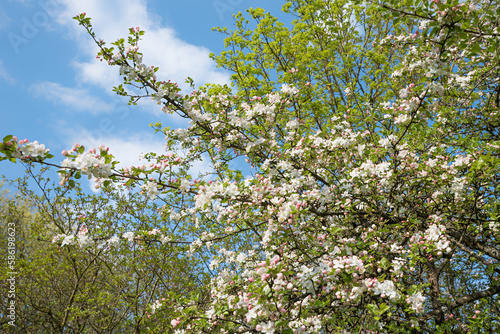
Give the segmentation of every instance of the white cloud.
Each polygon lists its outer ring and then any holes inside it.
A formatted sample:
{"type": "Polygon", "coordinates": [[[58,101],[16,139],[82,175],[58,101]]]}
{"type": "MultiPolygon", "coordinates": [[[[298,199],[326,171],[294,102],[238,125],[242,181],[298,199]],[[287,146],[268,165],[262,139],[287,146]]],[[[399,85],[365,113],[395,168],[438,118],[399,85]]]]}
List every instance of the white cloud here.
{"type": "MultiPolygon", "coordinates": [[[[114,160],[120,162],[117,168],[120,168],[143,165],[146,161],[140,159],[140,154],[153,152],[160,153],[164,152],[164,141],[148,133],[139,134],[139,133],[129,136],[125,139],[119,138],[114,136],[110,136],[95,138],[88,130],[84,129],[76,130],[72,128],[72,132],[66,131],[66,143],[65,147],[69,150],[76,143],[85,146],[86,151],[92,148],[96,148],[101,144],[109,147],[109,153],[114,156],[114,160]]],[[[88,185],[91,191],[97,192],[95,180],[91,178],[88,185]]]]}
{"type": "MultiPolygon", "coordinates": [[[[120,162],[119,168],[135,166],[140,166],[149,163],[145,160],[139,160],[142,153],[154,153],[161,154],[166,153],[164,146],[165,141],[158,137],[148,132],[131,135],[124,139],[120,137],[112,136],[101,138],[102,142],[96,143],[86,130],[83,130],[76,135],[70,138],[68,142],[68,149],[77,142],[89,149],[103,144],[109,147],[109,151],[115,158],[115,160],[120,162]]],[[[190,171],[191,175],[195,178],[199,173],[203,173],[212,170],[208,160],[196,161],[193,165],[190,171]]]]}
{"type": "Polygon", "coordinates": [[[109,43],[113,42],[118,38],[127,36],[129,28],[138,26],[147,32],[140,44],[140,50],[144,55],[144,61],[146,65],[158,66],[160,70],[157,74],[159,78],[176,82],[183,88],[188,88],[184,81],[187,75],[194,79],[197,85],[209,82],[225,84],[229,84],[229,75],[221,69],[217,69],[214,62],[209,57],[210,52],[207,48],[193,45],[181,40],[173,29],[161,24],[161,21],[157,15],[148,11],[146,0],[111,0],[107,1],[95,0],[80,1],[76,0],[58,0],[64,6],[55,18],[57,22],[68,27],[69,37],[76,40],[85,59],[74,62],[74,66],[78,71],[78,79],[84,82],[94,84],[108,91],[119,81],[118,69],[104,66],[98,66],[95,58],[97,47],[83,28],[70,18],[79,13],[84,12],[91,18],[96,35],[109,43]]]}
{"type": "Polygon", "coordinates": [[[161,154],[165,152],[164,147],[164,141],[163,141],[148,134],[136,134],[132,136],[130,136],[126,139],[114,137],[108,137],[103,140],[103,144],[109,147],[109,151],[115,158],[115,160],[120,161],[119,167],[139,166],[148,162],[140,159],[141,154],[153,152],[161,154]]]}
{"type": "MultiPolygon", "coordinates": [[[[109,147],[109,153],[115,157],[114,161],[120,161],[118,168],[136,166],[140,166],[144,164],[148,164],[147,160],[140,160],[141,154],[153,152],[159,154],[165,153],[164,144],[165,142],[157,136],[155,136],[150,133],[138,133],[129,136],[125,139],[113,136],[109,136],[104,138],[100,138],[101,142],[97,143],[88,131],[84,130],[80,130],[67,136],[66,145],[68,150],[76,143],[83,145],[87,150],[103,144],[109,147]]],[[[201,161],[196,161],[190,169],[191,176],[195,178],[201,173],[205,173],[213,170],[208,159],[201,161]]],[[[95,182],[90,182],[90,189],[95,192],[95,182]]]]}
{"type": "MultiPolygon", "coordinates": [[[[209,158],[205,155],[205,159],[201,161],[197,161],[193,163],[192,167],[190,168],[189,172],[192,177],[196,179],[196,177],[197,179],[199,174],[205,175],[207,173],[213,173],[215,172],[210,162],[209,158]]],[[[209,175],[204,177],[204,181],[213,180],[214,176],[215,175],[209,175]]]]}
{"type": "Polygon", "coordinates": [[[85,89],[65,87],[57,83],[48,81],[44,81],[30,86],[30,91],[32,91],[35,96],[45,99],[55,104],[64,106],[69,108],[73,111],[86,111],[95,114],[102,112],[110,112],[112,109],[112,105],[103,101],[99,98],[91,94],[85,89]]]}
{"type": "Polygon", "coordinates": [[[15,83],[15,79],[10,76],[10,75],[4,67],[3,64],[2,60],[0,58],[0,80],[4,80],[11,85],[12,85],[15,83]]]}
{"type": "Polygon", "coordinates": [[[113,95],[117,95],[112,91],[112,88],[120,84],[121,81],[117,73],[113,73],[113,69],[105,63],[100,62],[94,59],[94,62],[84,63],[75,61],[72,63],[73,67],[77,70],[76,79],[79,83],[86,84],[96,85],[100,88],[105,92],[113,95]]]}

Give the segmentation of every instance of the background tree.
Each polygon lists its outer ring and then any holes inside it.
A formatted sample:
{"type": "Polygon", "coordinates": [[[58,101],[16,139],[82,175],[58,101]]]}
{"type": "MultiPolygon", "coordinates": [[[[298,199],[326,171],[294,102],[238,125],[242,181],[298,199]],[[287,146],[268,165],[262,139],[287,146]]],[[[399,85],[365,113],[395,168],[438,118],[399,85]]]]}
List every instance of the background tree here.
{"type": "MultiPolygon", "coordinates": [[[[3,318],[2,330],[14,333],[115,333],[168,332],[172,325],[161,317],[149,318],[154,311],[151,306],[164,304],[158,315],[169,311],[169,303],[193,295],[206,293],[207,273],[200,261],[205,259],[180,257],[178,253],[182,248],[157,241],[146,243],[138,238],[132,238],[121,245],[120,238],[127,231],[154,230],[159,227],[171,226],[173,231],[176,227],[156,212],[161,208],[151,201],[144,201],[143,195],[111,192],[104,192],[100,195],[86,194],[77,186],[71,190],[55,188],[49,182],[30,170],[32,183],[28,183],[29,179],[17,180],[19,191],[14,197],[2,196],[1,215],[2,233],[7,233],[6,222],[15,222],[17,251],[16,272],[16,327],[10,326],[3,318]],[[39,185],[42,190],[39,196],[28,185],[39,185]],[[57,240],[62,241],[63,248],[56,244],[57,240]]],[[[6,288],[7,268],[2,266],[2,288],[6,288]]],[[[2,250],[7,250],[6,235],[2,235],[2,250]]],[[[6,308],[7,294],[3,294],[2,306],[6,308]]]]}

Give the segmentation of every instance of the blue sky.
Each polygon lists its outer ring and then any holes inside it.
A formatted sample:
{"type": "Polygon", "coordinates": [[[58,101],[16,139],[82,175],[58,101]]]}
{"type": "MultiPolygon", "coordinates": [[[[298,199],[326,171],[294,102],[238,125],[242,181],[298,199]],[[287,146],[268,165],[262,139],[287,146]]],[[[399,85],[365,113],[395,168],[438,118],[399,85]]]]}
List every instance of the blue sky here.
{"type": "MultiPolygon", "coordinates": [[[[37,140],[47,146],[56,157],[53,161],[57,163],[64,159],[60,153],[63,149],[70,149],[74,143],[80,143],[89,148],[104,144],[110,147],[110,151],[125,167],[138,163],[137,158],[141,152],[162,152],[164,139],[149,128],[149,124],[160,120],[166,125],[176,128],[186,126],[179,118],[163,114],[158,106],[147,100],[135,107],[127,107],[127,99],[115,95],[111,88],[121,82],[116,68],[107,66],[95,59],[97,48],[84,30],[72,17],[78,13],[85,12],[91,17],[97,35],[109,43],[120,37],[126,37],[129,27],[138,27],[147,32],[141,45],[145,64],[159,66],[158,78],[182,83],[188,75],[199,85],[207,82],[220,83],[229,83],[229,73],[216,67],[208,56],[210,52],[219,53],[223,47],[223,35],[210,30],[215,26],[234,27],[232,14],[250,7],[262,7],[277,16],[284,1],[216,0],[36,0],[5,0],[0,3],[0,89],[2,93],[0,137],[13,133],[20,139],[37,140]]],[[[4,162],[0,164],[0,174],[12,178],[24,175],[22,165],[4,162]]],[[[206,167],[201,164],[194,167],[201,170],[206,167]]]]}

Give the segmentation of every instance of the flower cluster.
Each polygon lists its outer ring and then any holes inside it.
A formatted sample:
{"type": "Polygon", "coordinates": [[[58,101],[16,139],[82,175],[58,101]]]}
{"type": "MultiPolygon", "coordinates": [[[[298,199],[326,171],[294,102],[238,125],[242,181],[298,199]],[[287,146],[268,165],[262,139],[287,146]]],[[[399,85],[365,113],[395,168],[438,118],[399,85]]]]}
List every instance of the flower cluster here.
{"type": "Polygon", "coordinates": [[[61,239],[61,247],[68,245],[72,245],[76,244],[80,246],[81,247],[85,247],[93,244],[93,240],[91,238],[88,234],[88,230],[86,226],[82,226],[76,235],[66,234],[59,234],[53,237],[52,242],[53,243],[59,242],[61,239]]]}
{"type": "Polygon", "coordinates": [[[111,156],[107,154],[108,148],[101,146],[98,154],[96,149],[94,148],[86,152],[84,147],[76,143],[71,152],[65,151],[61,152],[66,158],[61,164],[62,170],[59,171],[61,180],[61,185],[65,183],[69,178],[69,174],[64,170],[66,169],[75,170],[80,172],[84,175],[87,175],[89,180],[93,177],[98,179],[105,178],[109,178],[113,173],[112,169],[114,164],[111,161],[111,156]]]}
{"type": "Polygon", "coordinates": [[[44,158],[50,150],[45,148],[45,145],[41,144],[37,141],[30,142],[26,139],[25,139],[18,142],[17,150],[14,152],[13,156],[17,158],[24,159],[29,159],[44,158]]]}

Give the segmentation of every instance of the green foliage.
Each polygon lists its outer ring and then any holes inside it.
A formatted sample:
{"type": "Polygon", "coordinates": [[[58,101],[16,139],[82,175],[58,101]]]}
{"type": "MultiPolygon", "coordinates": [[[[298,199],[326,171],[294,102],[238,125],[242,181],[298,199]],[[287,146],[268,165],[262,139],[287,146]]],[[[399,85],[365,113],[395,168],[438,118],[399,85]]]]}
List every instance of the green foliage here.
{"type": "MultiPolygon", "coordinates": [[[[85,195],[77,185],[70,191],[58,188],[45,189],[41,196],[29,190],[26,180],[18,180],[19,192],[8,197],[4,192],[0,198],[0,220],[2,224],[1,250],[6,250],[6,227],[9,222],[15,223],[16,229],[15,243],[17,247],[15,267],[16,275],[16,327],[3,322],[2,330],[9,333],[96,332],[116,333],[137,332],[168,333],[172,326],[162,315],[175,312],[174,304],[190,294],[198,294],[201,302],[206,292],[207,276],[199,266],[201,258],[186,258],[180,255],[185,249],[156,241],[137,241],[122,245],[110,243],[103,247],[98,242],[121,234],[128,230],[148,230],[170,226],[163,218],[153,214],[158,208],[143,199],[139,194],[120,194],[105,192],[100,195],[85,195]],[[83,247],[77,244],[61,247],[51,241],[55,236],[61,234],[76,234],[86,228],[93,233],[91,242],[83,247]],[[166,306],[158,313],[153,315],[150,306],[157,298],[166,306]]],[[[6,279],[9,275],[7,268],[3,265],[0,274],[3,292],[7,290],[6,279]]],[[[38,175],[35,182],[42,184],[47,183],[38,175]]],[[[2,299],[2,303],[7,303],[8,299],[2,299]]]]}

